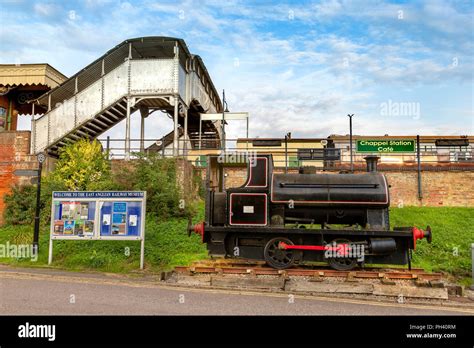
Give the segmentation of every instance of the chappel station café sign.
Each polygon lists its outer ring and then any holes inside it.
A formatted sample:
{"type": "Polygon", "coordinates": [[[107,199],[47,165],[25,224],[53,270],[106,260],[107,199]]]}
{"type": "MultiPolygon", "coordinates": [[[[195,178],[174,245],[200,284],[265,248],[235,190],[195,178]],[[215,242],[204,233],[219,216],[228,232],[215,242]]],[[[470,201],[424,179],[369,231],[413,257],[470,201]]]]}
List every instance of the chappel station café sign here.
{"type": "Polygon", "coordinates": [[[381,152],[385,153],[404,152],[415,152],[415,140],[405,139],[393,139],[391,140],[357,140],[356,145],[357,152],[381,152]]]}

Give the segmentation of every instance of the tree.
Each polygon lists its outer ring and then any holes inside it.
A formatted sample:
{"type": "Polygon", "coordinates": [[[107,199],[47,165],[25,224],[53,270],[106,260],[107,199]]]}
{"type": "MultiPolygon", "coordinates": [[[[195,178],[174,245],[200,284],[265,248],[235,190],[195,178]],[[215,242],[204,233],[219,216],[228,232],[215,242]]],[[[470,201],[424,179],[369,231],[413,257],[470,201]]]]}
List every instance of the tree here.
{"type": "Polygon", "coordinates": [[[55,169],[42,179],[41,205],[43,209],[42,220],[45,224],[50,222],[50,215],[52,195],[52,191],[91,191],[110,190],[115,188],[111,178],[111,173],[110,164],[106,154],[102,150],[102,146],[100,142],[96,140],[90,141],[86,139],[82,139],[77,142],[63,147],[59,155],[59,159],[56,164],[55,169]]]}
{"type": "Polygon", "coordinates": [[[98,140],[90,141],[86,139],[82,139],[75,143],[65,147],[61,151],[55,170],[48,176],[47,180],[64,187],[64,189],[73,191],[100,190],[110,189],[112,185],[111,176],[110,165],[105,153],[103,153],[101,144],[98,140]]]}
{"type": "Polygon", "coordinates": [[[15,225],[28,224],[32,223],[34,219],[35,209],[36,185],[25,185],[23,186],[13,186],[11,193],[4,196],[4,200],[6,207],[4,212],[5,222],[10,225],[15,225]]]}

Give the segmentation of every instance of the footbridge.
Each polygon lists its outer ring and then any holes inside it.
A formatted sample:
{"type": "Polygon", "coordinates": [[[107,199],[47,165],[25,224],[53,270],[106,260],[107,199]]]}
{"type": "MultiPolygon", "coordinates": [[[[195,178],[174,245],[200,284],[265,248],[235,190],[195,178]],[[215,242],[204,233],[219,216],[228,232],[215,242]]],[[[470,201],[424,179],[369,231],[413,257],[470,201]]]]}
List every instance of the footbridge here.
{"type": "MultiPolygon", "coordinates": [[[[212,147],[218,144],[221,136],[221,121],[203,121],[200,129],[200,113],[215,113],[222,112],[222,103],[204,64],[199,56],[191,54],[182,39],[167,37],[144,37],[124,41],[109,51],[54,89],[38,98],[33,102],[46,108],[47,112],[38,118],[32,120],[32,133],[31,152],[35,154],[44,152],[53,157],[57,157],[61,147],[84,138],[94,139],[121,121],[126,119],[125,150],[125,157],[130,158],[130,115],[139,109],[141,120],[141,139],[144,139],[144,130],[145,118],[154,111],[160,110],[170,115],[174,122],[173,137],[174,156],[182,152],[178,145],[197,147],[200,138],[207,140],[203,144],[212,147]],[[186,138],[181,143],[178,138],[181,133],[186,138]]],[[[145,146],[142,140],[141,149],[145,146]]]]}

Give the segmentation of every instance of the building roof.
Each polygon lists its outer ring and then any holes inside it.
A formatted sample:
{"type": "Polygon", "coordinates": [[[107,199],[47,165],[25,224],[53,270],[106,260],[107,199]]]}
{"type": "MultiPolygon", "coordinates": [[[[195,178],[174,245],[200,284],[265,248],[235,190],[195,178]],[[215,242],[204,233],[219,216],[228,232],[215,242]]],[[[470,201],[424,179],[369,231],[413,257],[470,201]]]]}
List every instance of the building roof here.
{"type": "MultiPolygon", "coordinates": [[[[383,139],[416,139],[417,135],[356,135],[352,134],[353,139],[372,139],[376,140],[383,139]]],[[[425,141],[434,141],[438,139],[450,139],[448,140],[457,139],[466,139],[474,141],[474,136],[470,135],[420,135],[420,140],[425,141]]],[[[326,139],[337,140],[349,140],[350,137],[349,134],[344,135],[332,134],[326,139]]]]}
{"type": "MultiPolygon", "coordinates": [[[[284,136],[283,138],[238,138],[237,141],[239,143],[245,142],[262,141],[285,141],[285,140],[284,136]]],[[[318,142],[322,140],[327,140],[327,138],[290,138],[286,141],[291,142],[318,142]]]]}
{"type": "MultiPolygon", "coordinates": [[[[344,141],[349,141],[350,137],[349,135],[341,135],[333,134],[326,138],[292,138],[288,139],[288,142],[299,143],[318,143],[323,140],[344,141]]],[[[467,139],[470,143],[474,143],[474,136],[470,135],[459,135],[455,136],[451,135],[444,136],[446,135],[420,135],[420,141],[425,142],[434,142],[437,140],[446,140],[467,139]]],[[[416,139],[417,135],[404,135],[390,136],[386,135],[382,136],[360,135],[353,135],[353,140],[357,140],[364,139],[370,140],[405,139],[416,139]]],[[[263,143],[280,142],[284,144],[285,138],[238,138],[236,143],[251,143],[256,142],[263,143]]]]}
{"type": "Polygon", "coordinates": [[[50,88],[54,88],[67,80],[67,77],[47,63],[42,63],[38,64],[0,64],[0,86],[5,87],[16,87],[30,85],[44,85],[50,88]]]}

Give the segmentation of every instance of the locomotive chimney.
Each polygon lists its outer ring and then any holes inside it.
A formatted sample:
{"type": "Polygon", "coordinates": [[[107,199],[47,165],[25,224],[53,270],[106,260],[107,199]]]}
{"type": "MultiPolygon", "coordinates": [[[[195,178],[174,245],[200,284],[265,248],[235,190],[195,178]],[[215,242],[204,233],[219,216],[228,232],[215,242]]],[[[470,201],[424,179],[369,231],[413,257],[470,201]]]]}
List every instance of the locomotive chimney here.
{"type": "Polygon", "coordinates": [[[377,164],[380,157],[379,157],[375,155],[370,155],[363,158],[366,160],[367,168],[367,172],[377,172],[377,164]]]}

